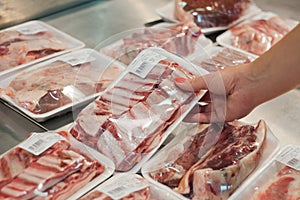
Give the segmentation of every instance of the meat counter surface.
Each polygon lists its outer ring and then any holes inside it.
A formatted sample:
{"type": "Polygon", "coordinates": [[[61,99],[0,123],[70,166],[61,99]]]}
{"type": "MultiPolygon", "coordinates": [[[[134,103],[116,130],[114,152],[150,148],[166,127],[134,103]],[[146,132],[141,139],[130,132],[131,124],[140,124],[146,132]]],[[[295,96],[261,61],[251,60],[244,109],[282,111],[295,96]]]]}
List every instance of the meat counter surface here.
{"type": "MultiPolygon", "coordinates": [[[[71,35],[85,43],[87,48],[94,48],[104,40],[115,34],[131,29],[143,27],[145,23],[152,22],[160,19],[155,10],[169,3],[172,0],[155,0],[151,1],[143,0],[103,0],[99,1],[92,1],[54,14],[47,17],[37,19],[47,23],[66,33],[71,35]]],[[[263,104],[258,107],[248,116],[244,120],[248,122],[253,122],[263,118],[269,125],[282,144],[300,144],[300,130],[298,126],[300,119],[300,106],[299,102],[300,96],[300,89],[295,89],[269,102],[263,104]]],[[[68,113],[39,124],[28,119],[13,110],[8,108],[1,101],[0,118],[0,153],[4,152],[25,138],[30,131],[54,130],[71,123],[76,116],[78,112],[68,113]]],[[[300,7],[300,1],[296,0],[289,0],[285,1],[277,0],[273,0],[271,5],[269,0],[260,0],[255,2],[261,9],[274,12],[284,17],[300,21],[300,14],[298,11],[300,7]]]]}

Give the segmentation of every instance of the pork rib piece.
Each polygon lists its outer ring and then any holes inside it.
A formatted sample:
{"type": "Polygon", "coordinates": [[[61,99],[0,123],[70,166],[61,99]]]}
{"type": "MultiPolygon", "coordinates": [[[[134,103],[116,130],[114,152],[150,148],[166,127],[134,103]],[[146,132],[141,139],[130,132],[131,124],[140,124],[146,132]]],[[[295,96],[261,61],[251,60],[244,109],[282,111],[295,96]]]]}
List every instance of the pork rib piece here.
{"type": "Polygon", "coordinates": [[[287,166],[286,166],[278,172],[276,176],[266,183],[256,191],[252,199],[255,200],[271,199],[272,200],[280,200],[284,199],[286,200],[299,199],[300,197],[300,172],[287,166]]]}
{"type": "Polygon", "coordinates": [[[188,196],[194,199],[226,199],[257,166],[264,144],[266,132],[266,127],[265,122],[261,120],[256,127],[238,124],[236,121],[229,124],[225,124],[220,136],[216,135],[214,126],[200,128],[200,132],[193,136],[188,144],[184,145],[186,147],[183,151],[173,163],[169,163],[167,167],[151,172],[150,176],[154,179],[172,188],[177,192],[188,196]],[[214,143],[214,138],[218,139],[214,143]]]}

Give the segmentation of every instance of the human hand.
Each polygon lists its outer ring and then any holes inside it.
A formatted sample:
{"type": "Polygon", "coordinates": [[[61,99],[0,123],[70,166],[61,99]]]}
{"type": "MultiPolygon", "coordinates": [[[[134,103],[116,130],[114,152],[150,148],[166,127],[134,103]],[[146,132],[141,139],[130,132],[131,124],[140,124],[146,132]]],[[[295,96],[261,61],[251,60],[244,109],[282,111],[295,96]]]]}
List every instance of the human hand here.
{"type": "Polygon", "coordinates": [[[228,67],[223,70],[218,71],[202,76],[197,77],[193,79],[175,78],[176,84],[182,89],[190,91],[198,91],[202,89],[207,89],[208,91],[200,101],[205,103],[205,105],[197,104],[187,116],[184,121],[191,122],[200,122],[204,123],[217,122],[232,121],[243,117],[250,113],[252,109],[256,106],[253,100],[256,96],[253,92],[257,86],[254,79],[249,76],[249,64],[233,67],[228,67]]]}

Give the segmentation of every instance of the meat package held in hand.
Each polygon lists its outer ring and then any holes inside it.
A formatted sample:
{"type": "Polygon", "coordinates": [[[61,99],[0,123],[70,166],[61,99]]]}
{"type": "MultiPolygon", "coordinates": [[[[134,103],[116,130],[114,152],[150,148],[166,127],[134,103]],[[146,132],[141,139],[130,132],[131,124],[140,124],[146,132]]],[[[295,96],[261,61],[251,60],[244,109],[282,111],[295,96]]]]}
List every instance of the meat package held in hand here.
{"type": "Polygon", "coordinates": [[[261,55],[268,50],[284,36],[289,32],[292,28],[287,21],[278,16],[273,16],[267,19],[251,20],[250,22],[238,25],[230,29],[232,35],[231,42],[232,46],[243,50],[256,55],[261,55]]]}
{"type": "MultiPolygon", "coordinates": [[[[202,46],[198,43],[198,39],[200,40],[201,35],[204,37],[199,30],[195,32],[188,28],[182,25],[173,25],[175,26],[166,27],[162,28],[148,27],[141,30],[137,30],[117,43],[108,46],[101,49],[101,52],[109,56],[118,60],[123,63],[128,65],[140,52],[150,47],[159,47],[173,53],[184,57],[190,55],[195,52],[197,45],[202,46]]],[[[205,38],[206,41],[209,40],[205,38]]]]}
{"type": "Polygon", "coordinates": [[[161,183],[167,186],[186,197],[194,199],[227,199],[233,192],[256,167],[259,161],[261,153],[263,149],[266,136],[266,125],[264,121],[260,120],[256,127],[249,125],[243,125],[235,121],[230,123],[226,123],[222,129],[218,124],[206,125],[201,125],[196,129],[190,129],[196,133],[192,134],[187,133],[188,136],[180,140],[179,144],[170,144],[171,148],[166,150],[168,152],[162,152],[155,159],[159,166],[149,166],[142,170],[143,174],[147,173],[152,179],[161,183]],[[162,159],[164,161],[157,161],[162,159]]]}
{"type": "Polygon", "coordinates": [[[281,200],[285,199],[287,200],[300,199],[300,172],[290,167],[286,166],[280,170],[272,179],[268,181],[256,191],[251,199],[254,200],[262,200],[266,199],[275,200],[281,200]]]}
{"type": "MultiPolygon", "coordinates": [[[[77,117],[70,132],[78,140],[98,150],[112,160],[115,164],[118,171],[127,171],[131,169],[146,155],[158,146],[161,142],[165,132],[185,111],[189,107],[189,103],[196,98],[198,93],[184,91],[175,85],[174,78],[179,76],[189,78],[195,75],[177,63],[163,58],[159,61],[155,62],[149,72],[144,79],[130,71],[126,72],[111,88],[107,90],[97,99],[80,112],[77,117]]],[[[147,62],[138,66],[137,71],[143,68],[147,62]]],[[[151,52],[148,48],[145,52],[151,52]]]]}
{"type": "MultiPolygon", "coordinates": [[[[88,62],[84,62],[74,65],[69,64],[69,63],[58,59],[48,64],[31,67],[15,76],[10,82],[7,88],[0,89],[2,94],[3,93],[10,97],[13,102],[22,108],[24,108],[34,114],[43,114],[71,103],[75,103],[91,95],[101,92],[121,73],[121,69],[117,66],[111,66],[103,68],[107,66],[96,66],[95,61],[88,62]]],[[[82,50],[83,54],[86,51],[82,50]]]]}
{"type": "Polygon", "coordinates": [[[242,16],[244,15],[246,11],[250,6],[252,2],[251,0],[219,0],[215,1],[205,0],[175,0],[175,7],[174,14],[175,18],[185,24],[189,24],[194,22],[196,25],[202,28],[225,27],[238,20],[242,16]]]}
{"type": "MultiPolygon", "coordinates": [[[[70,144],[67,140],[62,139],[57,141],[51,146],[40,154],[36,155],[20,147],[16,147],[0,157],[0,199],[12,199],[16,200],[37,199],[65,199],[73,195],[79,189],[84,186],[93,179],[104,172],[105,169],[103,165],[96,160],[94,160],[81,153],[77,150],[72,148],[70,144]]],[[[30,149],[36,149],[41,148],[42,142],[46,145],[42,139],[37,141],[30,146],[30,149]]],[[[61,135],[66,136],[66,132],[60,132],[61,135]]],[[[37,133],[41,135],[45,133],[37,133]]],[[[28,139],[32,138],[34,135],[28,139]]]]}
{"type": "Polygon", "coordinates": [[[68,45],[58,39],[52,32],[44,30],[40,32],[31,33],[27,34],[14,30],[0,31],[0,72],[29,62],[52,54],[57,52],[62,51],[68,48],[68,45]]]}

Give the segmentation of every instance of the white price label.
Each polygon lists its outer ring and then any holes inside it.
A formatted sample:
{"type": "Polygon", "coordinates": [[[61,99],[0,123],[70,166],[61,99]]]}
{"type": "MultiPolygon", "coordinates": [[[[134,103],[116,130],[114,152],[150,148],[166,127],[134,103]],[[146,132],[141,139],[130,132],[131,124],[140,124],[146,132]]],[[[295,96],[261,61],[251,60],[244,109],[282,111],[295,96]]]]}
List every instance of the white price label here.
{"type": "Polygon", "coordinates": [[[294,169],[299,170],[300,170],[300,146],[292,145],[290,145],[275,159],[282,163],[294,169]]]}
{"type": "Polygon", "coordinates": [[[72,66],[76,66],[77,65],[86,63],[91,62],[96,60],[96,58],[91,56],[87,54],[84,54],[80,55],[72,55],[58,59],[69,64],[72,66]]]}
{"type": "Polygon", "coordinates": [[[128,68],[130,71],[131,72],[137,75],[142,78],[145,78],[147,75],[156,64],[160,61],[166,59],[166,57],[162,55],[148,49],[147,51],[147,49],[143,51],[129,64],[128,68]]]}
{"type": "Polygon", "coordinates": [[[62,136],[56,133],[48,132],[44,133],[34,133],[27,139],[23,142],[19,144],[19,147],[35,155],[39,155],[45,151],[52,146],[52,145],[61,140],[65,140],[66,139],[62,136]]]}
{"type": "Polygon", "coordinates": [[[39,24],[34,24],[34,25],[26,27],[21,27],[17,29],[17,31],[23,34],[35,34],[40,32],[44,32],[48,31],[45,27],[39,24]]]}
{"type": "Polygon", "coordinates": [[[105,186],[101,187],[101,191],[109,196],[113,199],[120,199],[132,193],[143,189],[149,186],[148,183],[144,182],[140,180],[136,176],[135,178],[131,177],[127,177],[123,179],[121,179],[105,186]]]}

